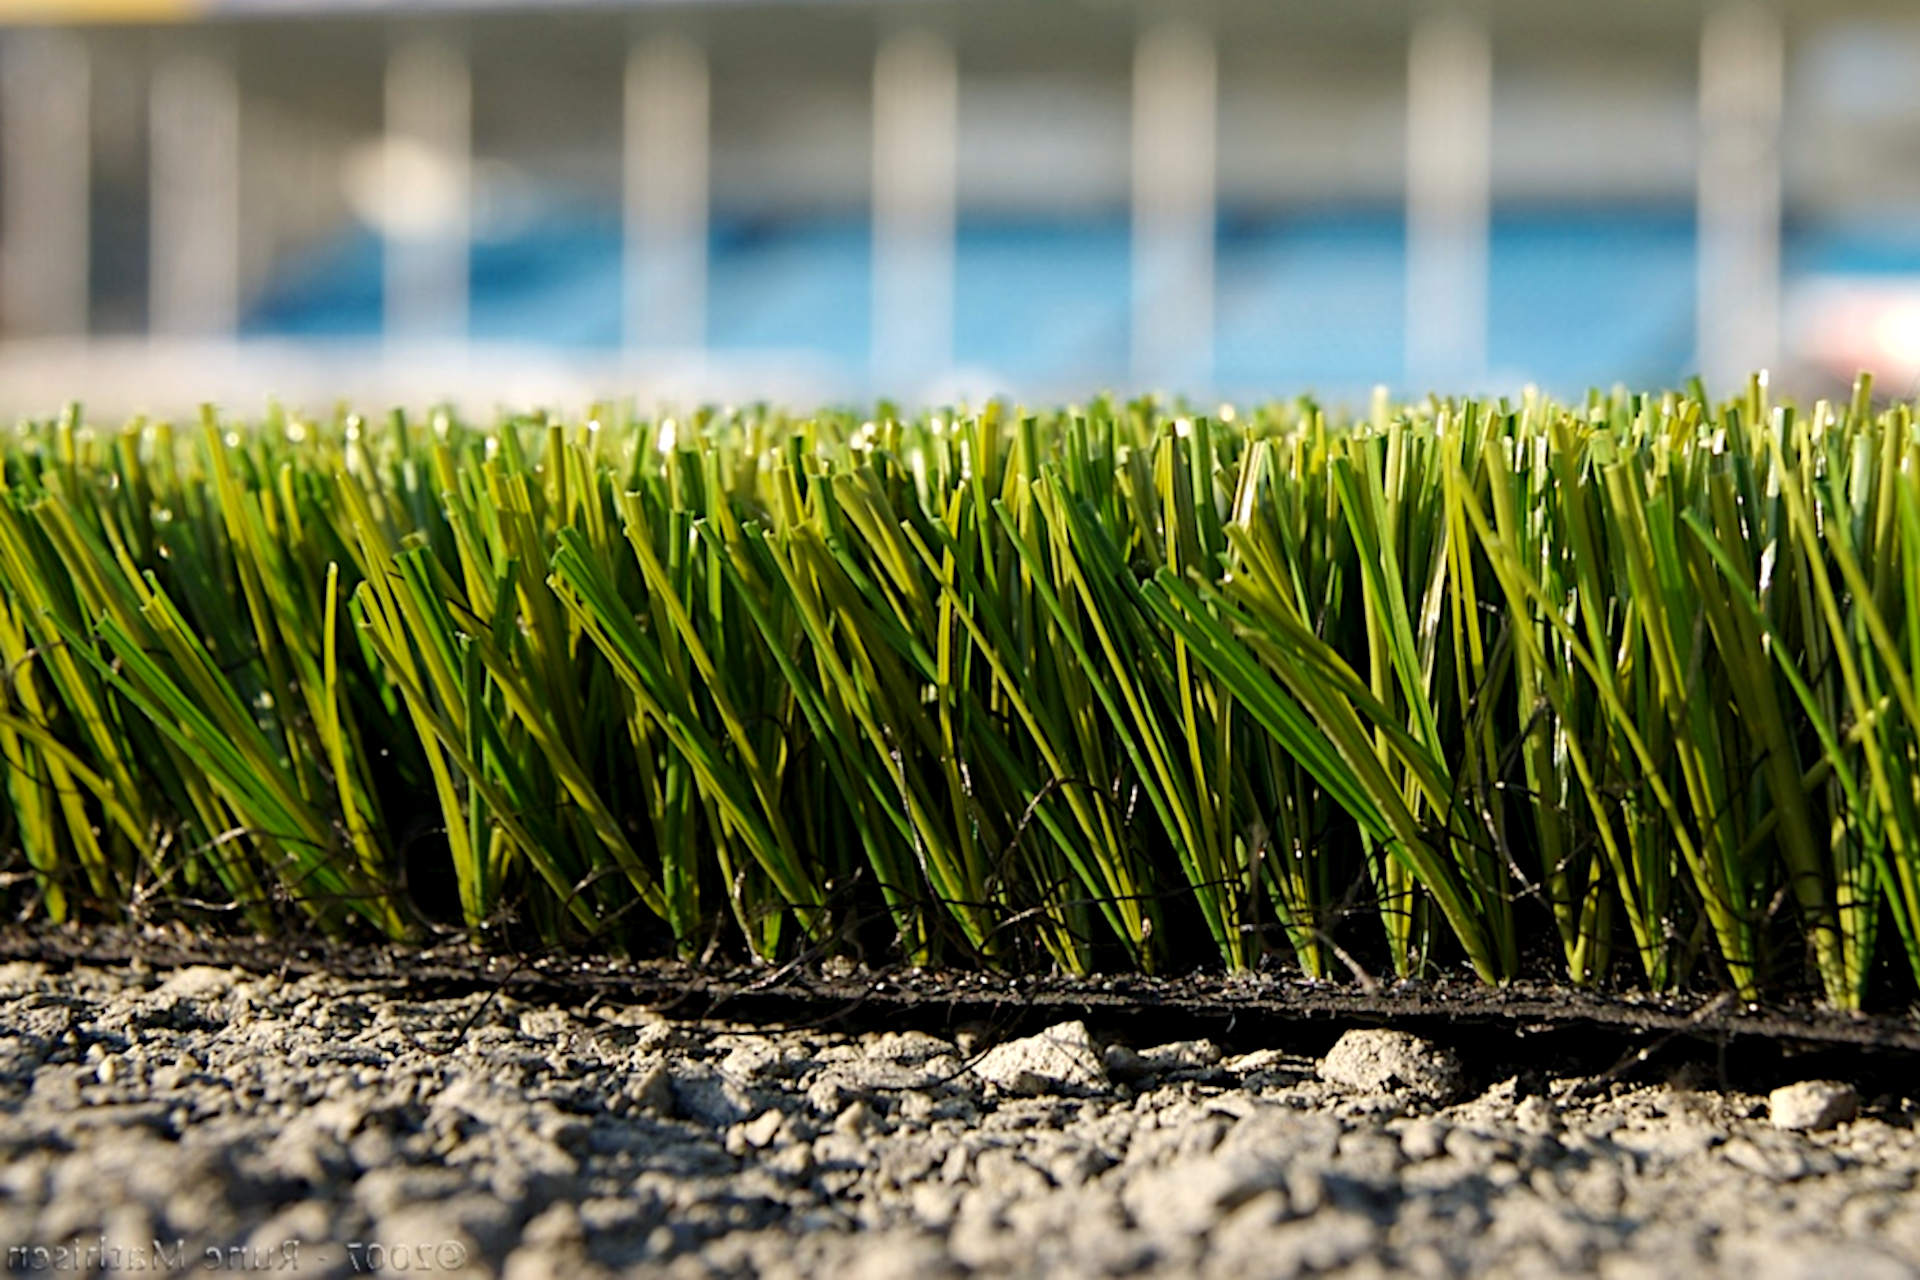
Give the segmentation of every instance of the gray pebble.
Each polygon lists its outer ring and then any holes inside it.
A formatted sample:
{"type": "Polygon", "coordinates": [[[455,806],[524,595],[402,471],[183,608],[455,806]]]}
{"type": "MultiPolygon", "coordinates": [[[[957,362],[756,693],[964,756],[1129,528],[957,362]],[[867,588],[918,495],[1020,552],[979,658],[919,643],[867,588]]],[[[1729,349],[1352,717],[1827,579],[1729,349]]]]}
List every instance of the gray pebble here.
{"type": "Polygon", "coordinates": [[[1854,1118],[1860,1101],[1852,1085],[1828,1080],[1809,1080],[1774,1089],[1768,1097],[1769,1116],[1774,1126],[1784,1130],[1811,1131],[1831,1128],[1854,1118]]]}
{"type": "Polygon", "coordinates": [[[1357,1029],[1344,1033],[1321,1062],[1318,1073],[1323,1080],[1356,1093],[1400,1093],[1426,1102],[1444,1102],[1457,1095],[1463,1080],[1458,1059],[1452,1052],[1408,1033],[1381,1029],[1357,1029]]]}

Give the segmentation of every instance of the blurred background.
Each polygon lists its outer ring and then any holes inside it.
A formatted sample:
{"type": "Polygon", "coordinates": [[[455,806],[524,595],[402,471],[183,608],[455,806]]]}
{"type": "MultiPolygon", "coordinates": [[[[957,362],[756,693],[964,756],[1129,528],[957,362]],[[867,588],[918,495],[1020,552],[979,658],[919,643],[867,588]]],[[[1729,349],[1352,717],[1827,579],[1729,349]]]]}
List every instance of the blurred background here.
{"type": "Polygon", "coordinates": [[[1304,391],[1352,401],[1379,383],[1404,391],[1672,385],[1699,371],[1719,387],[1760,366],[1791,387],[1822,390],[1869,366],[1898,394],[1920,380],[1920,14],[1911,0],[1499,0],[1441,5],[1395,0],[720,0],[615,4],[313,0],[0,0],[0,411],[42,411],[78,395],[102,412],[173,411],[205,396],[250,409],[265,399],[581,404],[603,394],[651,401],[1084,396],[1101,389],[1244,398],[1304,391]]]}

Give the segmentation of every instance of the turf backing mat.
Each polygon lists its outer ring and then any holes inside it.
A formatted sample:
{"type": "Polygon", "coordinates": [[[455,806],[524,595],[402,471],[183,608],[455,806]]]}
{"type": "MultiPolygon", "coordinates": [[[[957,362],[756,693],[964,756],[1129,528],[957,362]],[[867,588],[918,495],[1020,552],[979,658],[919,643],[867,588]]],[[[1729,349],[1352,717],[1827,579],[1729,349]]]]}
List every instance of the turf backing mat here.
{"type": "Polygon", "coordinates": [[[1078,977],[1002,975],[793,963],[776,968],[558,955],[501,955],[455,945],[432,948],[344,946],[321,939],[222,938],[172,927],[32,927],[0,930],[0,960],[67,966],[130,965],[153,971],[208,964],[287,978],[322,976],[382,983],[427,999],[487,993],[533,1002],[643,1006],[675,1019],[724,1021],[769,1029],[815,1027],[851,1032],[913,1027],[944,1034],[966,1026],[991,1041],[1072,1019],[1145,1043],[1203,1035],[1237,1044],[1319,1052],[1350,1028],[1384,1025],[1428,1035],[1485,1067],[1576,1069],[1610,1080],[1652,1063],[1664,1070],[1689,1061],[1752,1085],[1803,1077],[1829,1065],[1849,1079],[1903,1081],[1920,1062],[1920,1017],[1842,1013],[1811,1003],[1765,1006],[1741,1003],[1726,993],[1658,996],[1634,992],[1602,993],[1527,981],[1491,989],[1470,980],[1363,986],[1312,981],[1285,974],[1078,977]]]}

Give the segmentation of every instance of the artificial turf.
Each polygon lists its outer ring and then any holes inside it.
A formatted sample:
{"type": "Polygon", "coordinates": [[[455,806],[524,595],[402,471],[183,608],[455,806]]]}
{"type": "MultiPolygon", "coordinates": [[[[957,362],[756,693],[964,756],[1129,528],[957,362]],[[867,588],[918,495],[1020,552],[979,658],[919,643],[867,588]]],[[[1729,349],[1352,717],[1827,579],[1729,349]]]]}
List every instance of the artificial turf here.
{"type": "Polygon", "coordinates": [[[1864,379],[1848,403],[1775,404],[1759,379],[1725,402],[1687,392],[1389,403],[1346,417],[1303,400],[1205,414],[1144,401],[1041,410],[796,415],[759,408],[649,421],[606,407],[588,420],[304,417],[90,426],[77,411],[0,433],[0,845],[13,910],[54,920],[180,918],[244,929],[406,938],[442,930],[661,954],[727,950],[775,959],[859,949],[917,963],[1086,971],[1287,962],[1320,977],[1368,967],[1650,986],[1815,987],[1837,1007],[1913,996],[1920,952],[1920,445],[1911,404],[1876,405],[1864,379]]]}

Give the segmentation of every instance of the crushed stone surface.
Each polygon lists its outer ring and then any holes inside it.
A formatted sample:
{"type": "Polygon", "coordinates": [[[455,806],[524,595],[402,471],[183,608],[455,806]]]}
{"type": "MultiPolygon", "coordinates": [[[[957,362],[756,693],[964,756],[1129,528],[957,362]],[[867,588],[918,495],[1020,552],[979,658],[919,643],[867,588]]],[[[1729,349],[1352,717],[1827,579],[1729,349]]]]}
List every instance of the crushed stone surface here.
{"type": "Polygon", "coordinates": [[[1664,1084],[1521,1077],[1420,1088],[1433,1047],[1394,1043],[1400,1088],[1272,1046],[1230,1056],[1208,1041],[1114,1046],[1069,1023],[993,1060],[990,1047],[904,1029],[857,1035],[671,1022],[634,1007],[546,1007],[482,993],[428,1001],[379,984],[196,968],[167,973],[0,965],[0,1236],[6,1274],[97,1274],[107,1270],[337,1276],[378,1272],[552,1280],[610,1276],[831,1276],[838,1280],[972,1276],[1689,1276],[1894,1278],[1920,1275],[1920,1146],[1908,1101],[1877,1097],[1823,1129],[1781,1130],[1763,1097],[1664,1084]]]}

